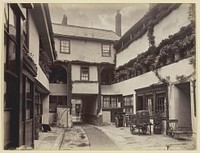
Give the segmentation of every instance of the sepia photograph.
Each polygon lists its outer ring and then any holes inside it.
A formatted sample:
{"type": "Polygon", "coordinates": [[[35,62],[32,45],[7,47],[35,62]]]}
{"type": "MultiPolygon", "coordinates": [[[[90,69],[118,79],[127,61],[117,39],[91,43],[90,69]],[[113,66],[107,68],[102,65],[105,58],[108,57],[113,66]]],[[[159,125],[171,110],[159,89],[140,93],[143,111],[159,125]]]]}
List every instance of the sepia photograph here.
{"type": "Polygon", "coordinates": [[[168,150],[179,151],[196,151],[198,127],[197,110],[196,39],[196,3],[90,3],[15,3],[3,2],[2,40],[2,67],[3,77],[2,84],[3,88],[2,95],[2,120],[2,136],[3,150],[26,151],[137,151],[164,151],[168,150]]]}

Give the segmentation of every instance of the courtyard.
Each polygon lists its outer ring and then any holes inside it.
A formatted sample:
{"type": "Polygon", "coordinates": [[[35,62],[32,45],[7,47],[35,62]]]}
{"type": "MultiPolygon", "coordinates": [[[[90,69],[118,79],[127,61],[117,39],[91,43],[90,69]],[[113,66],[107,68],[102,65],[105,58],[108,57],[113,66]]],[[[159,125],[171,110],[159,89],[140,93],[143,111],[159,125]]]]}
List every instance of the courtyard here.
{"type": "Polygon", "coordinates": [[[129,151],[134,150],[134,151],[163,150],[196,150],[196,141],[195,136],[189,139],[184,139],[180,140],[172,138],[166,135],[161,134],[157,135],[155,134],[149,135],[148,133],[144,135],[140,135],[134,134],[133,136],[130,132],[129,127],[121,127],[117,128],[112,124],[101,126],[95,126],[87,124],[78,124],[73,126],[73,128],[61,128],[53,127],[51,132],[40,132],[39,140],[35,140],[35,150],[74,150],[78,151],[79,150],[83,151],[94,150],[105,150],[103,151],[110,150],[108,151],[117,150],[129,151]]]}

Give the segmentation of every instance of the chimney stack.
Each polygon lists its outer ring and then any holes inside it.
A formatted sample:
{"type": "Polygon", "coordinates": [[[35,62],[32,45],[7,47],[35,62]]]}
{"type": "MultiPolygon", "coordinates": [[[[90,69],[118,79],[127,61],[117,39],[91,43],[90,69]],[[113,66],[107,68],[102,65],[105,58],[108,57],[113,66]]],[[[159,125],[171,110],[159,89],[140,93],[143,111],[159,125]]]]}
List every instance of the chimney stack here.
{"type": "Polygon", "coordinates": [[[68,25],[67,20],[67,16],[65,15],[63,16],[62,25],[68,25]]]}
{"type": "Polygon", "coordinates": [[[115,27],[116,25],[115,30],[116,34],[121,37],[121,15],[119,10],[117,10],[116,19],[115,17],[116,22],[115,27]]]}

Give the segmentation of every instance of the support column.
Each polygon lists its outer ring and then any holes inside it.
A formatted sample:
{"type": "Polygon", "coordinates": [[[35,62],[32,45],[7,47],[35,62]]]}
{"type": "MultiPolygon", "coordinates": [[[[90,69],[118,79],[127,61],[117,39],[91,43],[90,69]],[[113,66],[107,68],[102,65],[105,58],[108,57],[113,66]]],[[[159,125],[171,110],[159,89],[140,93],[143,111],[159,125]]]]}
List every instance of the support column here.
{"type": "Polygon", "coordinates": [[[103,121],[102,115],[101,112],[102,109],[101,104],[101,73],[103,69],[103,67],[99,65],[97,66],[98,78],[98,95],[97,99],[98,103],[97,114],[97,123],[100,127],[102,125],[103,121]]]}

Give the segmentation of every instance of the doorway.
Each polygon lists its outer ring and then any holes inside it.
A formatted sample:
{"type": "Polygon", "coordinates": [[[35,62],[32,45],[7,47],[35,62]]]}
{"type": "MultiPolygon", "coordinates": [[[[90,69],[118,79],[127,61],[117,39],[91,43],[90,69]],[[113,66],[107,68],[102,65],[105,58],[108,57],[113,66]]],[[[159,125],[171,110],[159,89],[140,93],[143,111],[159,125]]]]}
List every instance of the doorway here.
{"type": "Polygon", "coordinates": [[[34,85],[33,81],[28,78],[25,75],[23,78],[24,82],[23,80],[23,102],[22,109],[23,107],[22,115],[23,133],[23,144],[27,147],[33,147],[33,143],[34,139],[33,134],[33,107],[34,101],[33,103],[34,97],[34,85]]]}
{"type": "Polygon", "coordinates": [[[73,99],[71,100],[72,106],[72,122],[75,122],[73,123],[78,122],[82,122],[82,99],[73,99]]]}
{"type": "Polygon", "coordinates": [[[178,90],[177,91],[177,98],[178,96],[176,103],[177,103],[176,108],[176,113],[179,124],[179,126],[190,127],[190,129],[192,125],[191,116],[191,106],[190,89],[190,83],[189,82],[185,83],[177,84],[176,86],[178,90]]]}
{"type": "Polygon", "coordinates": [[[143,104],[143,96],[137,96],[136,107],[136,111],[141,110],[143,110],[144,109],[143,104]]]}

